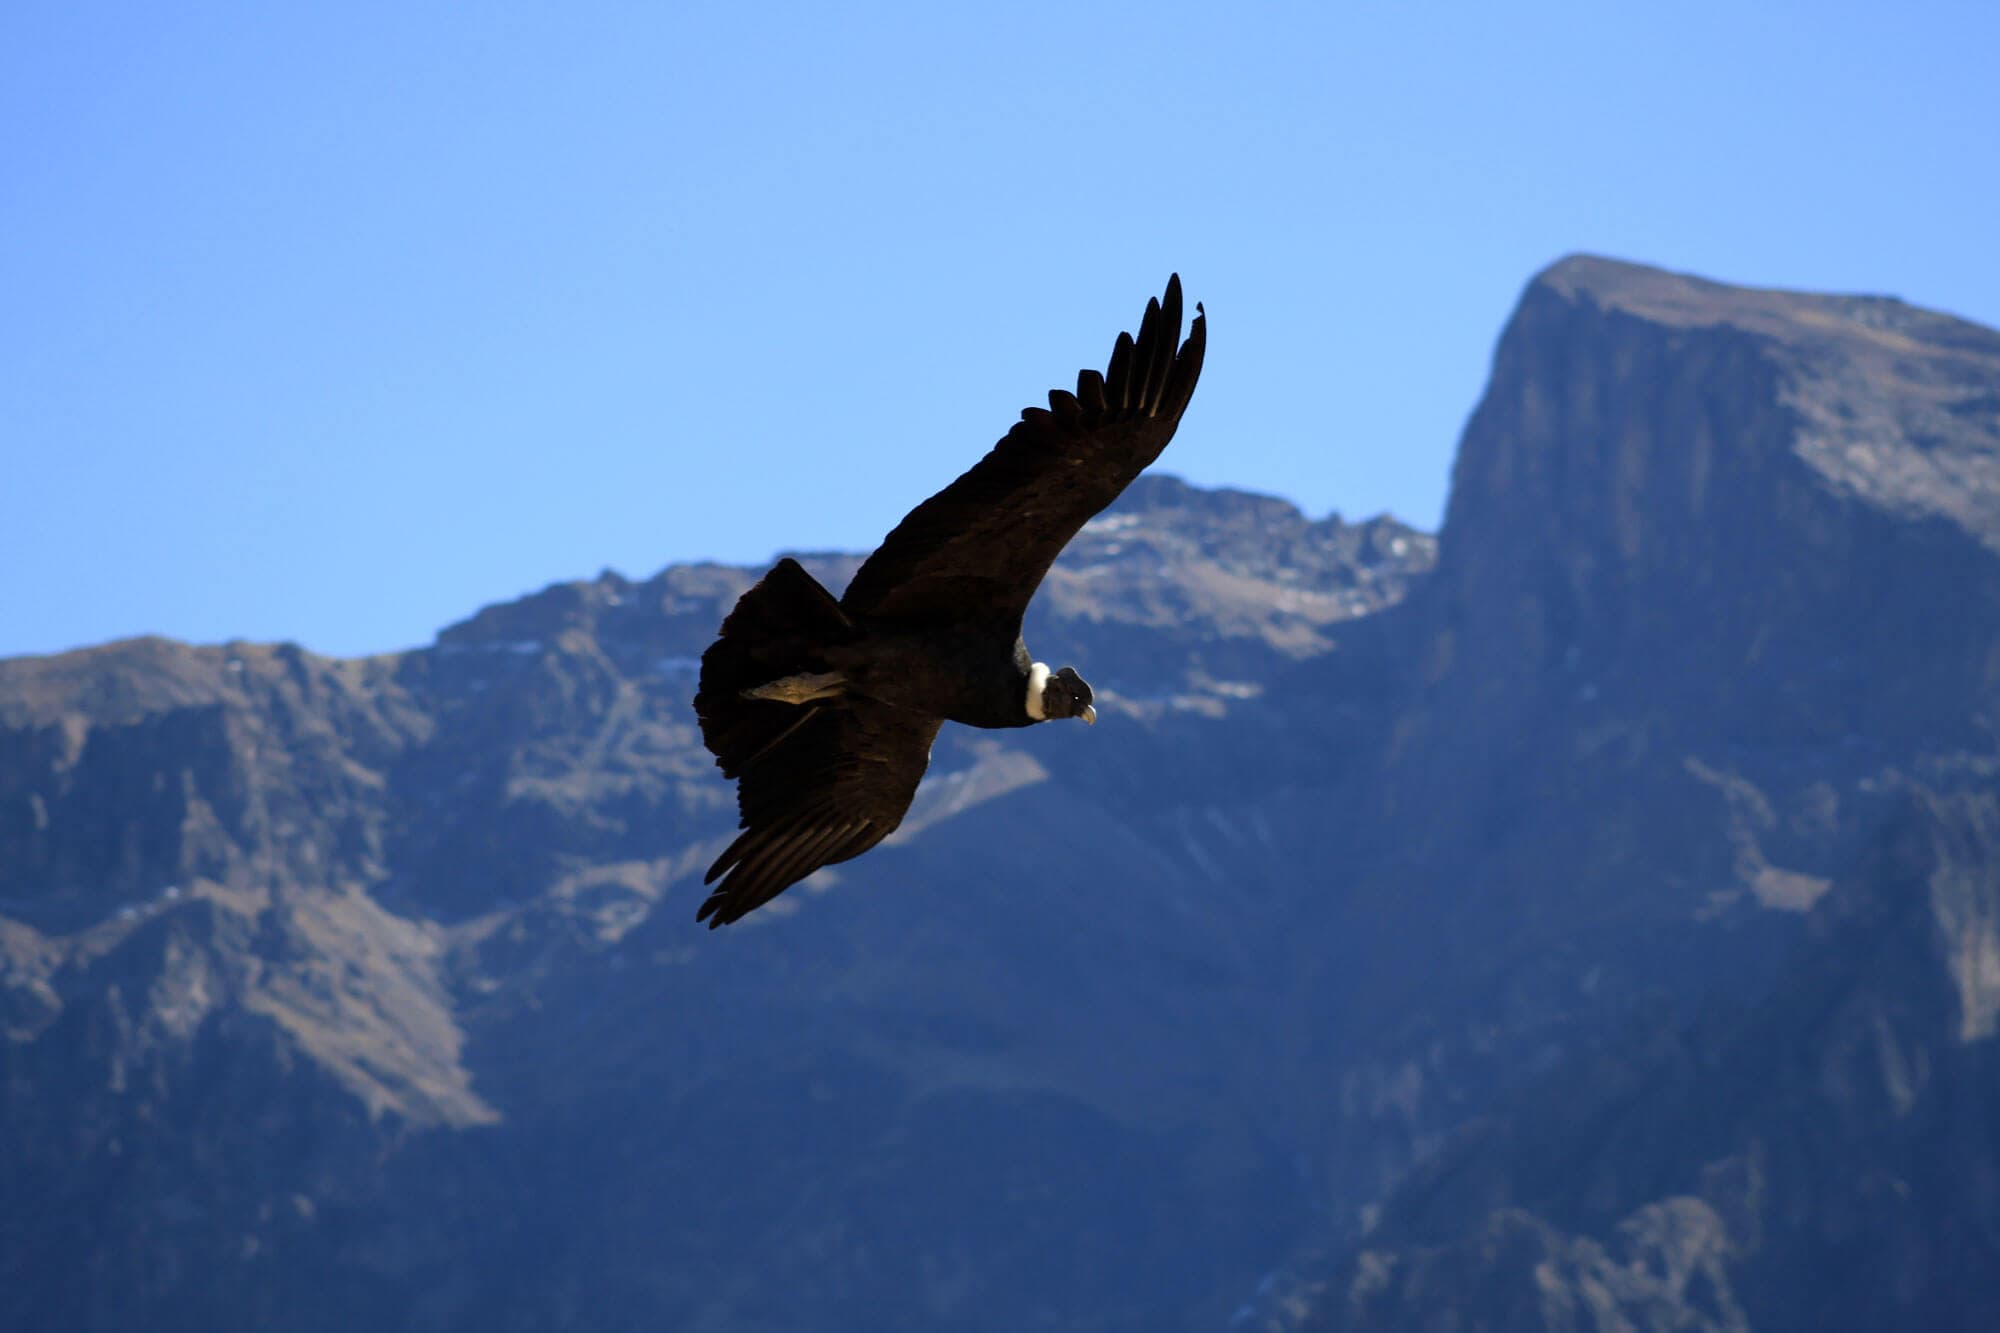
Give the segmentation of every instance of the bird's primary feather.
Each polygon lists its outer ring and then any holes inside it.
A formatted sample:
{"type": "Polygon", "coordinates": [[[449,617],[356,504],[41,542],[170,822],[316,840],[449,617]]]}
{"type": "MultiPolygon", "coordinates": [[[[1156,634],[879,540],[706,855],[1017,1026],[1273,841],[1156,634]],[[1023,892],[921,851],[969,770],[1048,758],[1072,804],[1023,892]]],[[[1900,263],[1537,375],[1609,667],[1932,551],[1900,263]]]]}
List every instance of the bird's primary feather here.
{"type": "Polygon", "coordinates": [[[836,704],[816,704],[778,743],[747,761],[739,775],[739,810],[744,831],[710,868],[704,883],[718,884],[697,915],[718,925],[734,921],[821,866],[847,860],[872,848],[900,824],[928,764],[930,749],[943,721],[861,697],[836,704]]]}
{"type": "Polygon", "coordinates": [[[1205,350],[1205,316],[1198,311],[1185,344],[1179,344],[1183,299],[1177,275],[1169,281],[1164,301],[1149,301],[1137,340],[1121,332],[1105,375],[1083,370],[1075,393],[1053,390],[1048,409],[1032,407],[980,462],[907,515],[855,575],[840,602],[849,614],[901,618],[962,611],[969,606],[1018,621],[1055,558],[1088,520],[1109,505],[1158,456],[1174,435],[1199,375],[1205,350]]]}

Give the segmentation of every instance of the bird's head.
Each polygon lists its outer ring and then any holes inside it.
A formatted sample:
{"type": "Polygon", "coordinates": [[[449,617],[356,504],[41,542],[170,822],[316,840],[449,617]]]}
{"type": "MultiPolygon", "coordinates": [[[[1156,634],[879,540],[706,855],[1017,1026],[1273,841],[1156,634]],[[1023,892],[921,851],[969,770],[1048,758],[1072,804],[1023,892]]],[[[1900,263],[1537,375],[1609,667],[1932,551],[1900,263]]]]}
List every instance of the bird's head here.
{"type": "Polygon", "coordinates": [[[1036,721],[1080,717],[1088,724],[1094,724],[1096,717],[1091,687],[1073,668],[1066,666],[1052,673],[1044,663],[1033,663],[1029,674],[1027,708],[1030,717],[1036,721]]]}

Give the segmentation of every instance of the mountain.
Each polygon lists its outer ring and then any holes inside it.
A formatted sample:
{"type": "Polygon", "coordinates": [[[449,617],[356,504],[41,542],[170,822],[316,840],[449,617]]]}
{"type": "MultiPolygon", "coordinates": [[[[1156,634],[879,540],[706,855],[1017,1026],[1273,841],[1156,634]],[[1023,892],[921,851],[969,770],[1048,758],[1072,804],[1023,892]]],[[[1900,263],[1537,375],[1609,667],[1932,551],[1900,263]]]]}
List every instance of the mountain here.
{"type": "Polygon", "coordinates": [[[1460,1119],[1435,1153],[1364,1218],[1366,1235],[1298,1280],[1291,1305],[1311,1328],[1984,1328],[2000,1302],[1992,1262],[1996,1232],[1994,1033],[2000,966],[2000,567],[2000,334],[1890,300],[1742,290],[1594,259],[1572,259],[1532,284],[1500,344],[1492,384],[1465,433],[1436,576],[1412,605],[1411,651],[1443,665],[1407,708],[1417,783],[1460,754],[1458,829],[1484,828],[1492,840],[1456,866],[1456,910],[1489,913],[1484,930],[1542,937],[1484,951],[1504,972],[1488,1014],[1595,1009],[1610,1019],[1587,1038],[1516,1051],[1516,1084],[1460,1119]],[[1512,789],[1479,800],[1466,769],[1490,754],[1512,789]],[[1634,909],[1660,915],[1643,929],[1615,918],[1634,909]],[[1510,538],[1505,560],[1468,558],[1510,538]]]}
{"type": "MultiPolygon", "coordinates": [[[[0,1323],[8,1327],[750,1327],[795,1323],[808,1310],[869,1327],[917,1327],[977,1309],[988,1327],[1018,1327],[1044,1304],[1134,1328],[1178,1307],[1223,1309],[1306,1208],[1283,1151],[1232,1112],[1235,1029],[1252,1021],[1264,982],[1248,957],[1217,956],[1210,938],[1257,886],[1215,895],[1220,863],[1242,864],[1244,835],[1193,812],[1155,809],[1194,733],[1216,762],[1254,765],[1258,739],[1223,735],[1259,691],[1331,647],[1338,626],[1400,600],[1433,562],[1435,541],[1392,521],[1307,520],[1286,502],[1148,477],[1086,531],[1051,576],[1029,628],[1030,640],[1093,674],[1103,726],[947,736],[897,843],[811,883],[719,937],[692,926],[701,873],[735,825],[734,796],[700,745],[689,705],[699,653],[756,570],[682,565],[640,584],[610,574],[485,610],[414,654],[336,662],[288,645],[199,647],[149,640],[0,665],[0,827],[4,1133],[0,1225],[0,1323]],[[1131,1200],[1152,1201],[1163,1222],[1138,1236],[1125,1219],[1131,1200]],[[1178,1288],[1152,1291],[1161,1253],[1186,1262],[1178,1288]],[[1220,1210],[1202,1230],[1167,1227],[1166,1216],[1220,1210]],[[1070,1253],[1083,1209],[1097,1248],[1070,1253]]],[[[859,561],[827,555],[806,563],[837,587],[859,561]]]]}
{"type": "MultiPolygon", "coordinates": [[[[689,712],[697,656],[755,569],[677,565],[642,583],[607,574],[485,610],[412,653],[340,662],[289,645],[125,643],[0,667],[0,1199],[0,1327],[1083,1329],[1970,1327],[1997,1303],[1993,1033],[2000,1007],[2000,334],[1890,300],[1748,290],[1582,256],[1537,275],[1502,336],[1437,541],[1391,521],[1309,520],[1283,501],[1146,477],[1064,554],[1029,619],[1029,644],[1097,686],[1101,726],[943,735],[910,819],[889,846],[816,877],[727,932],[694,926],[700,874],[735,822],[689,712]]],[[[857,556],[804,557],[835,588],[857,556]]]]}

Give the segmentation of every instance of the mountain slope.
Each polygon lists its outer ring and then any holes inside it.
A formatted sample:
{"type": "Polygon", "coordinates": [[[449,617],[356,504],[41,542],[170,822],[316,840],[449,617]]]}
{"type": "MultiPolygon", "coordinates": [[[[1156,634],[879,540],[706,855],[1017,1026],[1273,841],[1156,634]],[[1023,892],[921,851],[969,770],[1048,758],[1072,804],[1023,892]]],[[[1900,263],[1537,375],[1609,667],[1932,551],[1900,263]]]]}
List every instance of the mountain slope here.
{"type": "MultiPolygon", "coordinates": [[[[1494,379],[1461,448],[1437,574],[1407,606],[1409,657],[1432,665],[1401,717],[1407,749],[1386,770],[1390,797],[1453,810],[1442,845],[1399,882],[1444,888],[1434,905],[1476,938],[1445,966],[1484,997],[1461,1043],[1496,1049],[1495,1095],[1441,1126],[1437,1144],[1496,1114],[1507,1133],[1447,1152],[1360,1221],[1375,1228],[1339,1263],[1302,1259],[1297,1278],[1328,1327],[1444,1327],[1476,1310],[1480,1327],[1865,1327],[1942,1318],[1954,1298],[1867,1282],[1803,1319],[1795,1283],[1857,1262],[1856,1252],[1816,1241],[1814,1189],[1843,1189],[1840,1149],[1796,1168],[1805,1189],[1756,1225],[1701,1180],[1758,1161],[1756,1143],[1805,1138],[1862,1115],[1866,1079],[1822,1099],[1794,1052],[1824,1038],[1753,1016],[1811,990],[1859,1004],[1865,969],[1827,938],[1845,900],[1884,898],[1881,912],[1928,920],[1922,874],[1868,870],[1917,809],[1970,821],[1994,783],[2000,676],[2000,591],[1991,510],[1979,496],[2000,456],[2000,418],[1991,409],[2000,345],[1993,333],[1886,300],[1747,291],[1589,258],[1559,264],[1531,285],[1497,352],[1494,379]],[[1770,1095],[1759,1125],[1716,1136],[1716,1109],[1770,1095]],[[1548,1044],[1493,1039],[1530,1014],[1548,1044]],[[1487,1182],[1463,1196],[1438,1180],[1487,1182]]],[[[1979,895],[1963,893],[1921,962],[1913,949],[1894,986],[1961,991],[1958,1015],[1933,1006],[1915,1042],[1981,1062],[1987,1056],[1991,937],[1979,895]]],[[[1982,835],[1966,834],[1953,882],[2000,879],[1982,835]]],[[[1992,1210],[1939,1205],[1924,1224],[1990,1228],[1992,1210]]],[[[1965,1144],[1907,1133],[1910,1152],[1936,1170],[1965,1144]]],[[[1984,1078],[1964,1072],[1944,1095],[1979,1105],[1984,1078]]],[[[1907,1190],[1911,1179],[1891,1172],[1871,1187],[1907,1190]]]]}
{"type": "MultiPolygon", "coordinates": [[[[1085,532],[1049,579],[1029,639],[1092,672],[1107,725],[1080,735],[947,733],[907,827],[889,848],[801,887],[722,941],[689,929],[700,870],[729,835],[735,812],[688,713],[697,656],[754,570],[676,566],[641,584],[608,575],[486,610],[416,654],[338,663],[286,646],[135,643],[0,666],[0,864],[6,865],[3,1065],[7,1196],[37,1201],[3,1221],[6,1323],[121,1328],[175,1311],[187,1326],[460,1326],[754,1326],[756,1309],[826,1309],[879,1328],[970,1316],[1013,1328],[1043,1300],[1090,1310],[1103,1327],[1146,1326],[1161,1307],[1221,1310],[1305,1205],[1279,1149],[1228,1112],[1235,1033],[1267,999],[1252,939],[1216,955],[1243,900],[1214,893],[1218,860],[1241,868],[1243,834],[1178,814],[1166,856],[1138,817],[1182,726],[1220,734],[1267,683],[1329,647],[1332,628],[1400,598],[1431,564],[1434,541],[1391,522],[1308,521],[1283,502],[1149,478],[1085,532]],[[1126,1238],[1123,1211],[1135,1198],[1213,1219],[1204,1230],[1126,1238]],[[1184,1285],[1140,1300],[1162,1250],[1181,1256],[1184,1285]],[[1065,1259],[1079,1213],[1094,1207],[1099,1250],[1065,1259]],[[933,1202],[933,1182],[956,1161],[960,1204],[933,1202]],[[1094,735],[1119,736],[1118,749],[1090,761],[1094,735]]],[[[807,558],[836,587],[855,558],[807,558]]]]}

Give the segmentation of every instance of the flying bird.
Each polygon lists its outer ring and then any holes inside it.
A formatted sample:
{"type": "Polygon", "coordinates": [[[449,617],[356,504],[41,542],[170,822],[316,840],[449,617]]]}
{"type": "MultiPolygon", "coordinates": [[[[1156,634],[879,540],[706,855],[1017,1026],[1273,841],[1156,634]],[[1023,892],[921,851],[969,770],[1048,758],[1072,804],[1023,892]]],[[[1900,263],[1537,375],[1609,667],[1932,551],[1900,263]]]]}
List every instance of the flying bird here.
{"type": "Polygon", "coordinates": [[[715,886],[696,914],[712,928],[739,919],[824,865],[850,860],[876,846],[900,825],[927,767],[932,744],[945,720],[982,728],[1021,727],[1058,719],[1097,720],[1091,688],[1071,666],[1054,671],[1032,657],[1021,636],[1025,610],[1055,558],[1086,522],[1112,502],[1170,443],[1197,382],[1206,342],[1201,305],[1183,344],[1181,282],[1173,275],[1161,300],[1149,300],[1137,337],[1119,334],[1106,371],[1082,370],[1074,393],[1054,389],[1047,409],[1032,406],[979,463],[904,517],[836,599],[793,559],[784,558],[738,600],[703,659],[695,707],[705,741],[725,776],[737,780],[741,833],[710,867],[704,882],[715,886]]]}

